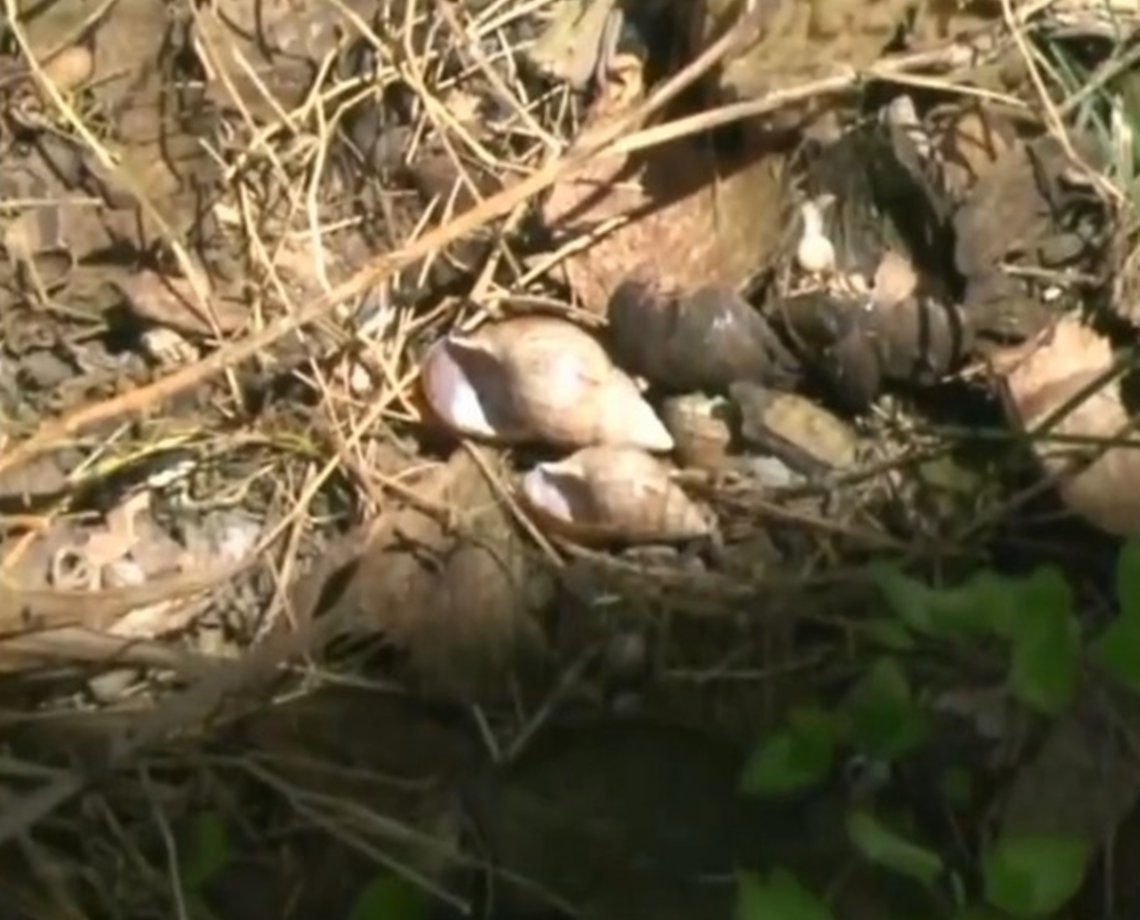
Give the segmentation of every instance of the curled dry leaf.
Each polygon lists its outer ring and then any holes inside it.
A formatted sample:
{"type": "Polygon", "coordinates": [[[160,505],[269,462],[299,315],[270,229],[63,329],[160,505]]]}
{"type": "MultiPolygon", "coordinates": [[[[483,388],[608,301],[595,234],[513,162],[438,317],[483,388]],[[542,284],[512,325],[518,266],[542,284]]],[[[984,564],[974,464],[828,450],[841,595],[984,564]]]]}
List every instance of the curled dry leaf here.
{"type": "MultiPolygon", "coordinates": [[[[1108,533],[1127,535],[1140,529],[1140,448],[1124,445],[1089,444],[1088,438],[1107,442],[1132,436],[1133,422],[1123,403],[1120,382],[1115,379],[1098,387],[1049,429],[1044,438],[1033,440],[1033,451],[1048,476],[1055,477],[1060,496],[1071,510],[1108,533]],[[1063,443],[1049,440],[1050,435],[1085,439],[1083,444],[1063,443]]],[[[1035,342],[997,357],[997,371],[1004,379],[1007,410],[1015,423],[1030,433],[1095,383],[1109,375],[1114,363],[1110,342],[1074,317],[1065,317],[1035,342]]]]}
{"type": "Polygon", "coordinates": [[[554,445],[576,447],[594,444],[627,444],[658,451],[671,450],[673,439],[630,377],[617,367],[597,339],[568,321],[545,317],[524,317],[484,327],[473,336],[443,338],[429,349],[421,373],[422,390],[429,406],[442,422],[461,434],[504,442],[545,441],[554,445]]]}
{"type": "Polygon", "coordinates": [[[559,462],[541,463],[522,477],[520,492],[525,503],[543,525],[572,539],[594,543],[614,542],[647,543],[680,541],[708,536],[714,531],[709,511],[688,496],[674,480],[672,467],[637,448],[589,447],[559,462]]]}

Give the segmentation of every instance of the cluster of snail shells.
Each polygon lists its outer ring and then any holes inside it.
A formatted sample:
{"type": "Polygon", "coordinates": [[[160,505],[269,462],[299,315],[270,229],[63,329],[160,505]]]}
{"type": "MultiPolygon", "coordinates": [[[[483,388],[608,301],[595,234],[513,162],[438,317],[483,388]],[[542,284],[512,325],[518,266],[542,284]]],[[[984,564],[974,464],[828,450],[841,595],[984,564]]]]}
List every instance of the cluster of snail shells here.
{"type": "Polygon", "coordinates": [[[520,478],[519,496],[542,526],[583,542],[654,542],[686,540],[710,534],[714,528],[710,512],[688,496],[675,481],[674,468],[658,456],[674,449],[674,440],[631,376],[616,366],[599,340],[570,321],[534,315],[486,325],[471,335],[450,335],[431,345],[421,366],[420,384],[428,407],[443,425],[461,435],[500,444],[544,443],[572,452],[563,460],[539,463],[520,478]]]}

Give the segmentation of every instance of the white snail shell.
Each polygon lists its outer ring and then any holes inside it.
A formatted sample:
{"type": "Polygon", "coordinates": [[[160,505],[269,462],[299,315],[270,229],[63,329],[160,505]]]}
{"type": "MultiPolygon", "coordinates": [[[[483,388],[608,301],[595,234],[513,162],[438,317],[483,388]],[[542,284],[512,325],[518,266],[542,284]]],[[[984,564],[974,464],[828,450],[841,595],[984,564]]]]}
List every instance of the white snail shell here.
{"type": "Polygon", "coordinates": [[[524,317],[488,326],[469,337],[449,337],[436,343],[429,351],[421,372],[423,392],[433,411],[445,424],[461,434],[504,442],[539,441],[570,448],[598,444],[633,445],[652,451],[671,451],[673,438],[629,376],[616,367],[599,341],[567,320],[543,317],[524,317]]]}
{"type": "Polygon", "coordinates": [[[712,517],[708,510],[689,497],[673,479],[671,466],[642,450],[628,447],[596,446],[582,449],[564,460],[539,464],[523,476],[521,484],[522,498],[541,524],[568,537],[586,542],[620,541],[625,542],[671,542],[702,537],[713,533],[712,517]]]}

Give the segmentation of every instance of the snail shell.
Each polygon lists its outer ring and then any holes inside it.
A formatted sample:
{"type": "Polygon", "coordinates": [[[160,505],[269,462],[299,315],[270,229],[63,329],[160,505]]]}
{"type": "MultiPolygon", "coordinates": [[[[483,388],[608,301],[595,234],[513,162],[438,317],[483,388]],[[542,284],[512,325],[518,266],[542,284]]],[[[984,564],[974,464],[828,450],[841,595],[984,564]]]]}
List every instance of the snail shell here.
{"type": "Polygon", "coordinates": [[[671,466],[637,448],[598,446],[582,449],[564,460],[539,464],[523,476],[521,484],[522,498],[542,524],[569,537],[586,542],[672,542],[708,536],[714,531],[711,514],[688,496],[673,480],[671,466]]]}
{"type": "Polygon", "coordinates": [[[616,367],[598,340],[570,322],[554,318],[526,317],[488,326],[472,337],[449,337],[436,343],[429,351],[422,370],[422,388],[429,406],[444,423],[461,434],[505,442],[544,441],[556,446],[577,447],[599,444],[632,445],[651,451],[671,451],[674,440],[647,401],[642,396],[632,378],[616,367]]]}
{"type": "Polygon", "coordinates": [[[731,381],[743,379],[774,385],[792,387],[798,380],[800,367],[766,320],[749,302],[727,285],[708,285],[688,294],[671,289],[658,282],[633,277],[615,288],[607,309],[613,353],[622,366],[672,393],[724,390],[731,381]]]}
{"type": "Polygon", "coordinates": [[[662,416],[675,441],[677,456],[682,465],[715,471],[725,465],[732,440],[732,432],[729,416],[731,406],[725,399],[697,393],[666,398],[662,404],[662,416]]]}
{"type": "Polygon", "coordinates": [[[797,394],[777,392],[750,383],[736,383],[729,390],[740,411],[742,439],[771,452],[793,468],[807,475],[819,475],[835,471],[849,471],[856,466],[858,441],[855,433],[847,424],[824,408],[797,394]]]}

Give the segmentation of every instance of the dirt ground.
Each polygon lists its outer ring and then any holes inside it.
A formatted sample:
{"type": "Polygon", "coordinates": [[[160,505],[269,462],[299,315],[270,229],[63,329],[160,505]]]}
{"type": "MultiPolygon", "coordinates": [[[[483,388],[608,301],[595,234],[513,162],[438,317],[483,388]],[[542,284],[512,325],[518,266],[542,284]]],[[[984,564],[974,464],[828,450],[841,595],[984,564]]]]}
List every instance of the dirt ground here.
{"type": "Polygon", "coordinates": [[[1140,638],[1101,667],[1082,643],[1132,603],[1131,535],[1140,529],[1140,460],[1132,429],[1140,267],[1134,215],[1138,91],[1135,3],[1019,0],[623,0],[4,0],[0,46],[0,778],[0,916],[38,918],[803,918],[1135,917],[1136,703],[1104,674],[1140,675],[1140,638]],[[1088,871],[1056,910],[1003,900],[984,855],[1015,833],[1088,839],[1088,871]],[[808,910],[744,881],[786,869],[818,898],[808,910]],[[1068,618],[1053,633],[1006,626],[1013,604],[1068,618]],[[924,849],[852,830],[871,811],[924,849]],[[816,777],[803,795],[756,795],[763,780],[816,777]]]}

